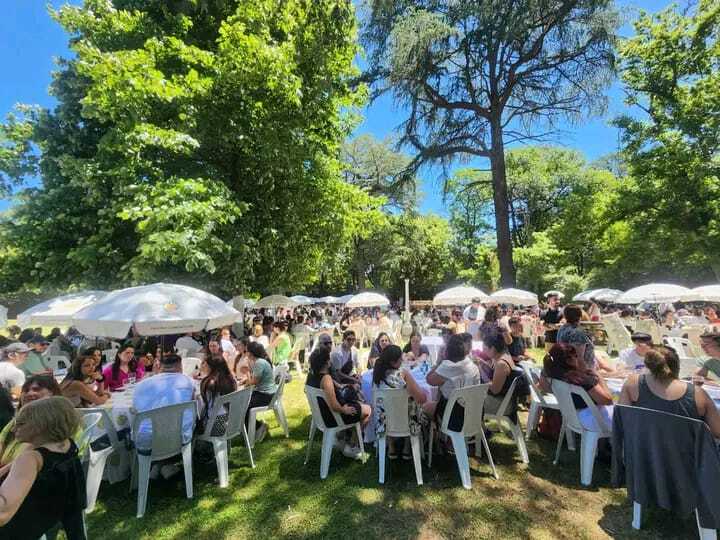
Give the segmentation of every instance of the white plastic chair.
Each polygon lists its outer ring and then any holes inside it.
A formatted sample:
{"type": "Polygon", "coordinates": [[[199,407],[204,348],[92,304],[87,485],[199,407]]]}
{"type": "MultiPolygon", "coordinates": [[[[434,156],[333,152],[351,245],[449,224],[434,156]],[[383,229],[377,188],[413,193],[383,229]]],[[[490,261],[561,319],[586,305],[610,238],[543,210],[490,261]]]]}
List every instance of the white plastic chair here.
{"type": "MultiPolygon", "coordinates": [[[[471,482],[469,462],[467,452],[466,439],[473,437],[475,442],[476,457],[481,457],[483,446],[487,454],[489,463],[495,478],[499,479],[484,432],[482,413],[484,403],[490,384],[483,384],[454,389],[448,401],[443,416],[440,432],[448,436],[452,442],[462,483],[465,489],[471,489],[471,482]],[[448,427],[454,405],[459,402],[464,408],[464,419],[462,431],[458,432],[450,431],[448,427]],[[482,445],[478,444],[478,436],[482,445]]],[[[428,468],[432,463],[432,443],[434,436],[435,425],[431,423],[428,447],[428,468]]]]}
{"type": "MultiPolygon", "coordinates": [[[[581,451],[580,455],[581,475],[581,484],[587,486],[591,485],[593,470],[597,449],[598,440],[602,438],[610,438],[612,434],[612,429],[602,417],[596,405],[584,389],[578,386],[569,384],[563,381],[552,379],[552,389],[558,401],[562,415],[562,424],[560,433],[566,433],[566,429],[581,435],[581,451]],[[597,424],[599,431],[592,431],[585,428],[580,421],[571,394],[579,395],[585,402],[597,424]]],[[[555,454],[554,465],[558,463],[564,437],[559,436],[555,454]]]]}
{"type": "Polygon", "coordinates": [[[100,421],[95,423],[95,427],[103,429],[107,435],[110,443],[109,447],[94,451],[89,443],[87,449],[88,463],[88,468],[86,476],[86,488],[87,504],[85,512],[89,513],[93,511],[95,506],[99,489],[103,476],[108,457],[121,447],[112,419],[106,408],[97,407],[93,408],[79,409],[84,419],[98,417],[100,421]]]}
{"type": "Polygon", "coordinates": [[[133,463],[131,487],[138,486],[137,518],[142,518],[146,510],[150,470],[152,462],[166,459],[181,454],[183,462],[186,492],[187,498],[193,498],[192,469],[192,440],[184,441],[183,425],[185,416],[191,414],[193,431],[197,413],[197,401],[190,401],[167,406],[138,413],[134,418],[132,430],[133,440],[137,441],[138,430],[143,422],[150,422],[152,426],[151,448],[141,454],[135,447],[133,463]]]}
{"type": "Polygon", "coordinates": [[[113,362],[117,353],[118,348],[116,346],[115,348],[111,348],[103,350],[102,353],[105,360],[105,363],[109,363],[113,362]]]}
{"type": "Polygon", "coordinates": [[[330,427],[326,425],[321,412],[319,403],[319,399],[325,400],[324,390],[305,385],[305,393],[311,410],[312,418],[310,428],[307,450],[304,465],[307,465],[310,455],[312,443],[317,429],[323,433],[321,456],[320,479],[325,479],[328,475],[333,447],[336,439],[337,433],[350,429],[355,429],[362,454],[364,454],[364,449],[361,424],[358,422],[350,424],[345,424],[340,414],[334,411],[328,407],[336,422],[336,427],[330,427]]]}
{"type": "Polygon", "coordinates": [[[44,358],[49,368],[54,372],[60,370],[65,370],[69,369],[71,363],[69,359],[65,356],[61,355],[55,355],[46,357],[44,358]]]}
{"type": "Polygon", "coordinates": [[[282,428],[287,439],[289,436],[289,431],[287,419],[282,400],[286,378],[287,370],[282,365],[275,369],[274,376],[277,383],[277,389],[267,406],[252,407],[250,410],[248,422],[248,434],[251,445],[254,449],[256,429],[256,418],[259,413],[273,411],[278,423],[282,428]]]}
{"type": "Polygon", "coordinates": [[[532,348],[537,348],[537,337],[534,332],[534,324],[532,320],[525,319],[521,319],[522,329],[522,337],[528,340],[532,348]]]}
{"type": "Polygon", "coordinates": [[[615,314],[601,315],[601,320],[605,331],[607,335],[607,351],[609,355],[614,351],[619,352],[623,350],[634,346],[629,333],[622,320],[616,312],[615,314]]]}
{"type": "Polygon", "coordinates": [[[385,479],[386,459],[387,437],[409,437],[410,439],[416,477],[418,485],[423,485],[421,452],[422,442],[420,433],[413,435],[410,431],[408,409],[409,394],[406,389],[384,389],[374,388],[374,409],[378,410],[380,402],[385,414],[385,432],[378,437],[377,441],[379,464],[379,483],[384,485],[385,479]]]}
{"type": "Polygon", "coordinates": [[[201,359],[196,357],[182,357],[182,373],[188,377],[192,377],[199,368],[201,363],[201,359]]]}
{"type": "Polygon", "coordinates": [[[635,330],[637,332],[641,332],[649,334],[652,338],[652,342],[656,344],[662,343],[663,337],[663,331],[667,332],[666,328],[665,330],[661,329],[655,320],[651,319],[638,319],[635,330]]]}
{"type": "Polygon", "coordinates": [[[229,480],[229,469],[228,456],[230,441],[238,435],[242,435],[246,446],[251,467],[255,468],[252,450],[244,421],[252,393],[252,386],[217,398],[216,397],[213,408],[208,417],[204,432],[195,438],[212,443],[218,472],[219,484],[221,488],[227,488],[229,480]],[[212,435],[212,430],[218,415],[228,414],[225,430],[222,435],[212,435]]]}
{"type": "Polygon", "coordinates": [[[300,352],[306,348],[308,340],[308,334],[301,333],[294,337],[294,342],[289,357],[289,361],[294,363],[296,367],[296,371],[301,372],[299,357],[300,352]]]}
{"type": "Polygon", "coordinates": [[[529,361],[520,361],[520,366],[530,387],[531,402],[526,429],[526,439],[529,439],[531,435],[537,428],[540,416],[540,412],[544,408],[561,411],[556,397],[551,393],[544,393],[538,385],[535,371],[536,367],[534,363],[529,361]]]}
{"type": "Polygon", "coordinates": [[[505,426],[508,428],[519,450],[523,463],[529,463],[529,458],[523,434],[520,425],[512,420],[509,415],[511,406],[514,399],[514,395],[518,380],[517,376],[511,384],[499,407],[495,413],[485,413],[484,419],[495,421],[501,429],[505,426]]]}

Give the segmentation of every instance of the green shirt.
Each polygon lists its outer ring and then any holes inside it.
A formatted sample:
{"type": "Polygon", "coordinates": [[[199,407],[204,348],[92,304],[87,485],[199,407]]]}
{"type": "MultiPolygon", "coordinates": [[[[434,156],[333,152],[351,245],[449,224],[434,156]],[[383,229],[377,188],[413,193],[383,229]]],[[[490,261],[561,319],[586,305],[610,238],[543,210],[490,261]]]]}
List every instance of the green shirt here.
{"type": "Polygon", "coordinates": [[[704,368],[708,370],[708,373],[720,378],[720,359],[716,358],[708,357],[702,357],[697,360],[698,367],[704,368]]]}
{"type": "Polygon", "coordinates": [[[45,372],[49,368],[44,357],[35,351],[30,351],[27,358],[24,363],[18,367],[28,376],[45,372]]]}
{"type": "Polygon", "coordinates": [[[292,348],[291,342],[289,336],[284,333],[278,336],[278,341],[275,347],[273,355],[273,363],[276,365],[284,364],[288,361],[292,348]]]}
{"type": "Polygon", "coordinates": [[[276,390],[276,386],[274,380],[273,367],[268,361],[262,358],[257,358],[253,370],[253,377],[257,382],[255,386],[255,391],[268,394],[274,394],[276,390]]]}

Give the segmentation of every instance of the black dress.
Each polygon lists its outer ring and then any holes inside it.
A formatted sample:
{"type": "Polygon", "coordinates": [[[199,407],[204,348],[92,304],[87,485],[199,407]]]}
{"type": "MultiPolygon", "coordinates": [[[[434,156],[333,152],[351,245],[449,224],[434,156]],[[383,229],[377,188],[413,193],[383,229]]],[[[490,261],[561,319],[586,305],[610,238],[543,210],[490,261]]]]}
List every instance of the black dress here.
{"type": "Polygon", "coordinates": [[[86,540],[82,514],[86,504],[86,494],[85,477],[75,443],[71,441],[71,445],[68,451],[64,453],[54,452],[44,448],[37,448],[43,459],[43,465],[28,494],[11,520],[4,526],[0,528],[0,537],[4,540],[36,540],[60,522],[69,540],[86,540]]]}

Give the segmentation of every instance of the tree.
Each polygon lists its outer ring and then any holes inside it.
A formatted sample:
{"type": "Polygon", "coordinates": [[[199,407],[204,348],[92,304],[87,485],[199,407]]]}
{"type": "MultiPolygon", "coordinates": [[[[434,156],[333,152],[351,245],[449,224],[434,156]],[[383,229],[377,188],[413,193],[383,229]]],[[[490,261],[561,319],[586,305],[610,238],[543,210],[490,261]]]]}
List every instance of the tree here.
{"type": "Polygon", "coordinates": [[[713,271],[716,280],[720,278],[720,127],[720,4],[713,0],[700,0],[681,12],[675,5],[654,16],[642,13],[635,25],[636,34],[620,46],[622,78],[626,86],[628,104],[639,108],[643,113],[640,118],[620,117],[616,123],[623,129],[624,153],[633,181],[626,184],[622,199],[621,213],[648,237],[670,237],[670,246],[680,248],[669,252],[662,248],[667,259],[674,253],[713,271]]]}
{"type": "Polygon", "coordinates": [[[611,0],[526,0],[509,2],[505,0],[402,0],[393,2],[371,0],[362,38],[369,53],[369,68],[364,78],[374,83],[377,93],[392,90],[395,99],[409,110],[400,143],[410,145],[418,151],[413,166],[437,162],[446,165],[456,159],[484,158],[490,161],[498,255],[503,286],[515,283],[505,164],[505,146],[543,138],[536,128],[551,132],[560,118],[578,119],[583,113],[601,111],[605,101],[600,90],[609,83],[613,64],[614,34],[619,22],[611,0]]]}
{"type": "Polygon", "coordinates": [[[375,205],[371,196],[341,180],[340,146],[352,127],[351,111],[361,103],[362,95],[350,86],[357,71],[351,66],[356,53],[354,9],[350,0],[293,0],[149,2],[134,0],[86,0],[82,6],[65,6],[52,14],[69,34],[74,58],[61,60],[50,91],[59,103],[54,110],[24,109],[0,130],[0,182],[16,182],[30,174],[40,174],[42,186],[22,192],[10,218],[2,221],[2,237],[11,243],[0,255],[0,265],[15,264],[14,270],[0,273],[15,281],[0,286],[85,284],[102,288],[160,279],[190,282],[226,295],[239,290],[271,291],[299,288],[318,279],[324,265],[354,232],[354,214],[375,205]]]}

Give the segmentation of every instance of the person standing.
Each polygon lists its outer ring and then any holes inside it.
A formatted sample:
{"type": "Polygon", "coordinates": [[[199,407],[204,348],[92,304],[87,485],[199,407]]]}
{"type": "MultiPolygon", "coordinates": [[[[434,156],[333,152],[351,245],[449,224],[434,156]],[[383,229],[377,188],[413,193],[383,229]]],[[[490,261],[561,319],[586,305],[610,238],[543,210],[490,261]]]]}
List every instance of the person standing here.
{"type": "Polygon", "coordinates": [[[560,300],[558,295],[554,294],[550,294],[547,298],[548,307],[541,315],[540,319],[542,320],[545,330],[545,335],[544,339],[545,349],[548,352],[557,341],[557,336],[561,321],[563,318],[563,311],[560,305],[560,300]]]}
{"type": "Polygon", "coordinates": [[[480,297],[476,297],[472,298],[471,305],[465,308],[463,312],[463,319],[465,323],[466,332],[470,333],[474,340],[478,340],[479,336],[478,331],[481,323],[484,319],[486,310],[482,306],[480,297]]]}

